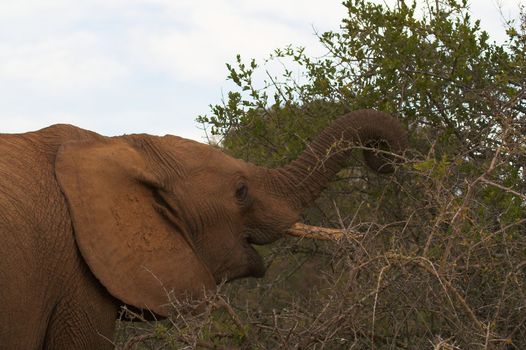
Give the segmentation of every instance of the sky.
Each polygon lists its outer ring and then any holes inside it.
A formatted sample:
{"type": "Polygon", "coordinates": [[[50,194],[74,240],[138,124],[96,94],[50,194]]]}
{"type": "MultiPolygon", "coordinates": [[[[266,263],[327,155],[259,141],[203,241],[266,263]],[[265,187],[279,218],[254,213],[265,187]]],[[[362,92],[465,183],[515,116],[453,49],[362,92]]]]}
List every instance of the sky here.
{"type": "MultiPolygon", "coordinates": [[[[194,119],[201,114],[209,114],[209,105],[219,103],[231,85],[227,80],[226,62],[233,63],[237,54],[260,61],[275,49],[291,44],[306,47],[309,54],[320,57],[324,52],[314,33],[338,29],[346,13],[341,0],[85,0],[0,0],[0,133],[12,133],[36,130],[57,123],[68,123],[109,136],[133,133],[172,134],[204,142],[204,132],[194,119]]],[[[519,4],[526,4],[526,0],[471,0],[470,8],[474,18],[480,19],[483,29],[489,32],[492,39],[501,42],[505,39],[503,19],[498,10],[500,4],[505,18],[518,18],[519,4]]],[[[396,0],[375,0],[392,5],[396,0]]]]}

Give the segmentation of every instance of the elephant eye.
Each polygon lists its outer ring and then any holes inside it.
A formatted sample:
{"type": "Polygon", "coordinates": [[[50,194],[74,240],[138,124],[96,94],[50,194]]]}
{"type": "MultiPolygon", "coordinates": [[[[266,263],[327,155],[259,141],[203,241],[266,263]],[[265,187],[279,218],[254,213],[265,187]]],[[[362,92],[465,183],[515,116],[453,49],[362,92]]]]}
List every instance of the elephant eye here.
{"type": "Polygon", "coordinates": [[[237,187],[235,193],[236,199],[241,202],[245,202],[247,200],[248,194],[248,188],[246,184],[244,183],[240,183],[237,187]]]}

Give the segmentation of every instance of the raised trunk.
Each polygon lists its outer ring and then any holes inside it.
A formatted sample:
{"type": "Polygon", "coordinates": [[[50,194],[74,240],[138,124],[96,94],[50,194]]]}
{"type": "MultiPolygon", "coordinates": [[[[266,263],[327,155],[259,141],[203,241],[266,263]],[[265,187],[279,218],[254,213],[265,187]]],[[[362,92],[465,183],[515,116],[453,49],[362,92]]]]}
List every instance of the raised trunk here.
{"type": "MultiPolygon", "coordinates": [[[[357,147],[370,147],[400,154],[407,147],[407,134],[400,122],[387,114],[372,110],[359,110],[348,114],[336,120],[311,142],[304,152],[297,159],[285,166],[272,171],[273,176],[269,179],[273,185],[279,187],[278,191],[288,198],[294,208],[300,209],[310,204],[317,198],[333,176],[342,169],[351,151],[357,147]]],[[[365,161],[373,169],[382,173],[388,173],[394,171],[393,164],[395,158],[385,153],[377,152],[373,150],[364,150],[365,161]]]]}

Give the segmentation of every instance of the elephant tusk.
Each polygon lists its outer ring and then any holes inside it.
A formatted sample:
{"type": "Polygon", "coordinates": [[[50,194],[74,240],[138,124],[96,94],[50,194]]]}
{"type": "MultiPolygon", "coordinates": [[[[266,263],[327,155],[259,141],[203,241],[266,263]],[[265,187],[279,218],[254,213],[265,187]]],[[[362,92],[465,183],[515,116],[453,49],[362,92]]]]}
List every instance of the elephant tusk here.
{"type": "Polygon", "coordinates": [[[307,225],[302,223],[295,223],[291,228],[286,231],[286,234],[292,236],[326,241],[331,240],[333,241],[338,240],[345,236],[350,237],[358,238],[364,235],[363,234],[340,229],[329,228],[314,226],[307,225]]]}

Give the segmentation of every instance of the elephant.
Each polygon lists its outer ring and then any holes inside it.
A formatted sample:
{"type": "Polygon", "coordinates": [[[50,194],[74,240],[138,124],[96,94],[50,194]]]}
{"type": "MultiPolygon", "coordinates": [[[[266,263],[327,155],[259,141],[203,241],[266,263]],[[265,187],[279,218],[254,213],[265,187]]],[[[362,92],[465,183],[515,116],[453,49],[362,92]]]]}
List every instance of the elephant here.
{"type": "Polygon", "coordinates": [[[243,277],[262,277],[265,273],[264,262],[253,246],[268,244],[277,240],[299,219],[302,210],[316,199],[332,177],[344,167],[353,147],[363,144],[365,161],[371,168],[381,173],[393,172],[396,157],[407,147],[407,134],[401,122],[385,113],[373,110],[361,110],[351,112],[335,120],[314,139],[297,159],[279,168],[262,167],[231,157],[216,147],[171,135],[161,136],[138,134],[108,137],[70,125],[58,124],[37,131],[18,134],[0,134],[0,348],[8,349],[109,349],[120,307],[126,305],[164,317],[170,316],[169,298],[198,297],[205,291],[214,290],[219,283],[243,277]],[[380,153],[375,147],[390,151],[380,153]]]}

